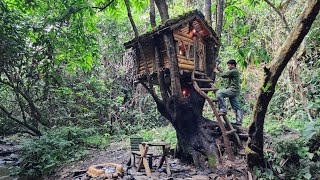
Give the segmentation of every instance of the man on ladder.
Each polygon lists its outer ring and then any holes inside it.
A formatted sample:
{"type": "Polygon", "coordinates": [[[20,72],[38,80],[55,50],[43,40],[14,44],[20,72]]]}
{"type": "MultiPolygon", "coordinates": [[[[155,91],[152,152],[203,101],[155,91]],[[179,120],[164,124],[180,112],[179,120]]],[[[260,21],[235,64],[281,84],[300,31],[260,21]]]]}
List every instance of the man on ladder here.
{"type": "Polygon", "coordinates": [[[229,83],[226,89],[221,90],[217,92],[217,95],[216,95],[219,107],[219,114],[222,115],[226,115],[227,109],[226,111],[226,106],[224,98],[227,97],[229,98],[232,108],[235,112],[236,116],[236,124],[242,125],[243,114],[238,99],[239,94],[240,96],[240,73],[238,69],[236,67],[237,64],[235,60],[232,59],[227,62],[227,67],[229,71],[223,73],[217,66],[214,70],[215,73],[219,76],[223,78],[227,78],[229,79],[229,83]]]}

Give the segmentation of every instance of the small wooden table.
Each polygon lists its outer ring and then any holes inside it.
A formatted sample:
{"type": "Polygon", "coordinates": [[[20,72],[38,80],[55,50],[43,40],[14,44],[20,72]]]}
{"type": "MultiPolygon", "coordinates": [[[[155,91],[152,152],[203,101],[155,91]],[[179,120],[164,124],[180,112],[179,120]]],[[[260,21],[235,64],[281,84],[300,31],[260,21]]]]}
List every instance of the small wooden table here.
{"type": "Polygon", "coordinates": [[[169,161],[167,155],[168,155],[168,151],[170,148],[169,144],[164,142],[141,142],[139,146],[140,151],[141,155],[138,166],[138,170],[139,172],[142,167],[142,165],[144,166],[147,176],[151,177],[151,171],[148,163],[147,156],[148,150],[150,146],[155,146],[162,147],[162,154],[158,155],[153,155],[149,156],[150,158],[155,157],[161,157],[161,158],[157,167],[157,169],[161,168],[164,162],[166,163],[166,171],[168,176],[172,175],[171,174],[169,161]]]}

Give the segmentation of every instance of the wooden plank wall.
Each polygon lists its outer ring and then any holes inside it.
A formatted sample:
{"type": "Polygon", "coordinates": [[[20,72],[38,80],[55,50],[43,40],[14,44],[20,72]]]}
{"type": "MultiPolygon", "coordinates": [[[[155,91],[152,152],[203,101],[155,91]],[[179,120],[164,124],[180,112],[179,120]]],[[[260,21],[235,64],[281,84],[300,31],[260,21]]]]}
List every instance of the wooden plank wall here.
{"type": "MultiPolygon", "coordinates": [[[[144,52],[145,57],[148,65],[149,71],[151,73],[155,71],[156,69],[154,54],[155,54],[154,51],[154,46],[150,44],[150,45],[148,44],[143,46],[144,52]]],[[[145,71],[145,62],[140,59],[139,64],[139,68],[138,72],[140,72],[137,74],[143,74],[145,71]]]]}
{"type": "MultiPolygon", "coordinates": [[[[205,71],[212,66],[212,63],[208,63],[209,67],[207,67],[207,59],[209,56],[212,60],[212,54],[207,54],[206,50],[210,50],[214,49],[210,46],[208,48],[206,44],[208,41],[202,39],[202,35],[206,36],[209,34],[205,28],[204,29],[202,23],[198,21],[193,22],[188,24],[183,25],[179,30],[175,30],[173,34],[175,39],[178,43],[182,41],[185,44],[189,46],[193,46],[194,55],[190,58],[189,53],[190,49],[186,49],[188,55],[184,55],[179,54],[179,50],[177,50],[178,61],[178,65],[181,71],[182,70],[192,71],[196,68],[205,71]],[[197,32],[201,37],[194,37],[192,31],[194,28],[197,32]],[[202,50],[202,56],[199,59],[198,52],[200,46],[202,50]]],[[[151,74],[157,71],[156,63],[155,59],[154,46],[151,42],[143,45],[145,55],[150,73],[151,74]]],[[[161,39],[159,43],[160,47],[159,46],[161,56],[163,59],[163,64],[164,68],[169,68],[170,63],[166,53],[165,48],[164,40],[160,38],[161,39]]],[[[141,74],[145,73],[145,67],[144,63],[140,59],[138,68],[137,73],[141,74]]]]}

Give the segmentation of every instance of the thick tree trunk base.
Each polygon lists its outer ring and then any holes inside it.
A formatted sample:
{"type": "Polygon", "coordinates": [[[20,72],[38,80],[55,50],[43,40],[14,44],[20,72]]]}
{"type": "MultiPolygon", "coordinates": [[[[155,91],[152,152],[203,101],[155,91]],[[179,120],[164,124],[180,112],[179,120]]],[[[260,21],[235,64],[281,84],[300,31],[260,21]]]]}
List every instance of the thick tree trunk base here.
{"type": "MultiPolygon", "coordinates": [[[[175,156],[180,159],[184,162],[189,163],[194,163],[195,166],[201,168],[206,168],[215,169],[218,164],[221,163],[222,159],[221,155],[224,151],[224,147],[223,143],[221,130],[219,126],[217,121],[213,121],[205,118],[202,115],[202,111],[204,103],[204,99],[192,88],[194,87],[189,86],[187,88],[190,93],[190,96],[186,98],[180,99],[177,108],[177,114],[175,120],[171,121],[176,131],[177,139],[178,143],[176,149],[175,156]]],[[[235,146],[234,153],[237,153],[239,149],[235,146]]],[[[232,143],[232,138],[230,138],[230,139],[232,143]]]]}

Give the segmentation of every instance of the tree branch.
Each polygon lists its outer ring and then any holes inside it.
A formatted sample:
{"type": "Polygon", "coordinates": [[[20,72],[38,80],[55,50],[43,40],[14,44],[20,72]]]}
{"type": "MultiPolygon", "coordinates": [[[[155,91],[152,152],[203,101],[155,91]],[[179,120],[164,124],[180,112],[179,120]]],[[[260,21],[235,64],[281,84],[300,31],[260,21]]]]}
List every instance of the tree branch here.
{"type": "MultiPolygon", "coordinates": [[[[297,64],[298,58],[299,60],[299,55],[295,55],[293,58],[292,63],[289,64],[289,72],[290,78],[293,84],[297,84],[298,88],[297,89],[298,92],[300,87],[301,92],[297,94],[300,94],[305,111],[307,113],[309,120],[312,120],[308,107],[308,100],[305,94],[302,89],[302,85],[301,78],[299,72],[299,67],[297,64]],[[292,78],[292,76],[297,76],[294,78],[292,78]]],[[[290,28],[283,13],[278,10],[281,8],[276,8],[274,4],[273,4],[268,0],[263,0],[268,4],[276,11],[282,20],[285,25],[285,28],[287,31],[288,34],[290,32],[290,28]]],[[[284,3],[286,7],[290,2],[290,0],[288,0],[285,2],[284,3]]],[[[304,46],[300,46],[303,52],[305,48],[304,46]]]]}
{"type": "Polygon", "coordinates": [[[163,105],[163,101],[159,99],[159,98],[155,93],[154,91],[150,91],[152,90],[144,83],[139,81],[139,82],[151,95],[156,102],[158,105],[158,103],[162,103],[163,105]]]}
{"type": "Polygon", "coordinates": [[[268,5],[274,9],[275,12],[276,10],[276,12],[280,17],[284,24],[287,31],[289,32],[290,30],[290,28],[286,19],[283,13],[282,13],[276,8],[274,4],[273,4],[268,0],[264,0],[268,5]]]}
{"type": "Polygon", "coordinates": [[[26,123],[23,122],[19,120],[12,116],[12,115],[13,114],[8,111],[7,110],[4,106],[0,105],[0,110],[6,114],[8,118],[9,118],[19,124],[25,127],[35,133],[36,135],[41,136],[42,134],[39,130],[34,127],[31,126],[26,123]]]}
{"type": "Polygon", "coordinates": [[[112,0],[104,6],[102,7],[93,7],[91,8],[99,9],[99,12],[103,11],[105,9],[111,5],[114,1],[115,0],[112,0]]]}
{"type": "Polygon", "coordinates": [[[24,108],[23,106],[23,102],[22,102],[18,93],[15,93],[16,95],[17,100],[21,111],[24,122],[26,123],[27,121],[24,108]]]}
{"type": "Polygon", "coordinates": [[[150,11],[149,15],[150,13],[150,18],[151,26],[153,29],[156,25],[155,16],[155,7],[154,0],[150,0],[150,11]]]}
{"type": "Polygon", "coordinates": [[[0,78],[0,83],[7,85],[12,88],[14,92],[20,94],[28,103],[31,110],[31,115],[34,119],[42,124],[42,125],[47,126],[47,124],[46,123],[42,121],[41,117],[41,113],[40,112],[32,100],[32,98],[27,94],[23,92],[22,91],[18,86],[14,86],[13,81],[13,80],[9,74],[7,73],[9,72],[4,71],[5,74],[9,81],[9,82],[4,81],[1,79],[0,78]]]}

